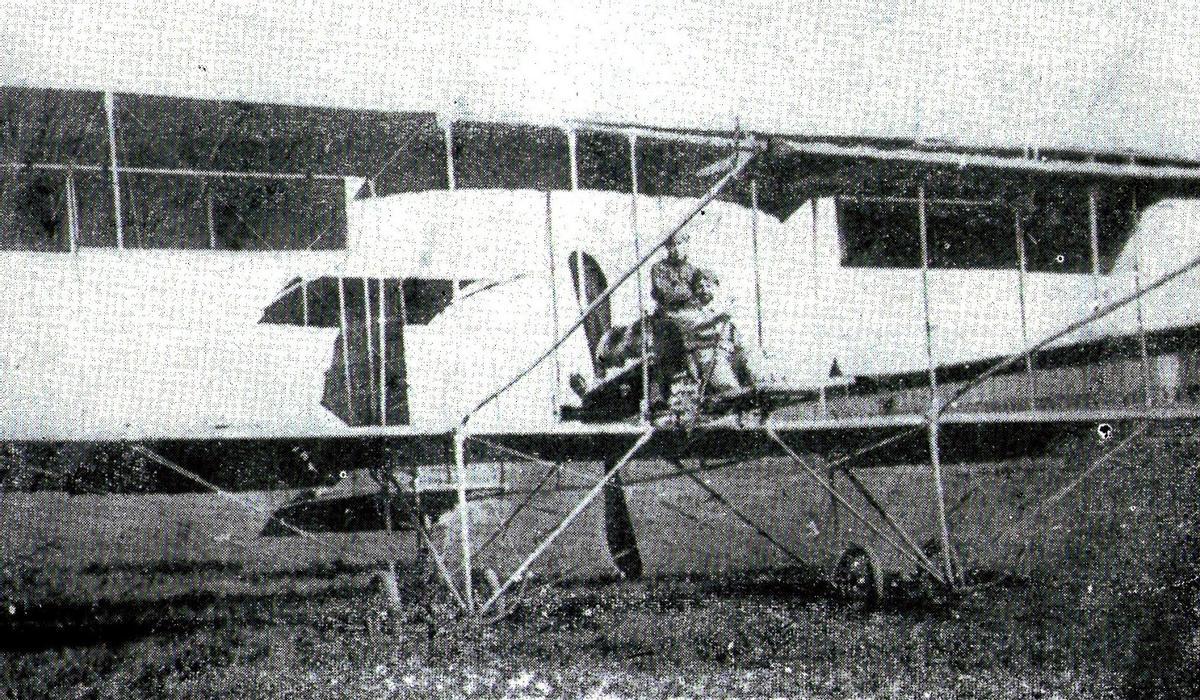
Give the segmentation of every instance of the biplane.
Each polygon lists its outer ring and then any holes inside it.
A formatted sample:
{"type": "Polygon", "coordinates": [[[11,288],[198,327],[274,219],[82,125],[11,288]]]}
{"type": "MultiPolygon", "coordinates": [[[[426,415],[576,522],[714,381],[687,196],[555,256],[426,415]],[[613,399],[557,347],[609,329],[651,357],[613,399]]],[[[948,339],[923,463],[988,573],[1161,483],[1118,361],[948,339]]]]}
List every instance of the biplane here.
{"type": "Polygon", "coordinates": [[[1099,435],[1106,449],[1121,449],[1150,422],[1196,419],[1197,363],[1200,163],[1153,156],[756,132],[678,130],[631,124],[486,122],[432,113],[392,113],[81,91],[4,88],[0,173],[2,315],[0,437],[49,478],[89,465],[111,471],[130,450],[162,468],[155,489],[315,488],[271,517],[266,533],[309,536],[343,515],[362,527],[414,533],[463,611],[487,615],[566,541],[594,563],[630,577],[660,569],[672,542],[700,558],[712,535],[683,543],[661,516],[648,526],[626,497],[654,499],[668,482],[687,482],[785,560],[813,561],[818,525],[794,509],[803,499],[776,484],[801,482],[862,537],[840,540],[831,560],[847,585],[878,595],[883,554],[950,590],[968,584],[951,521],[946,467],[1042,455],[1067,437],[1099,435]],[[689,410],[657,413],[649,400],[657,358],[645,339],[619,367],[601,360],[605,334],[641,324],[653,314],[648,272],[670,238],[687,230],[694,264],[712,271],[739,337],[764,368],[762,382],[741,392],[706,396],[701,375],[689,410]],[[864,470],[901,467],[925,506],[906,521],[860,476],[864,470]],[[775,466],[752,477],[772,488],[756,504],[718,487],[717,475],[768,456],[775,466]],[[355,470],[375,477],[372,491],[316,492],[355,470]],[[578,534],[581,518],[602,534],[599,545],[578,534]]]}

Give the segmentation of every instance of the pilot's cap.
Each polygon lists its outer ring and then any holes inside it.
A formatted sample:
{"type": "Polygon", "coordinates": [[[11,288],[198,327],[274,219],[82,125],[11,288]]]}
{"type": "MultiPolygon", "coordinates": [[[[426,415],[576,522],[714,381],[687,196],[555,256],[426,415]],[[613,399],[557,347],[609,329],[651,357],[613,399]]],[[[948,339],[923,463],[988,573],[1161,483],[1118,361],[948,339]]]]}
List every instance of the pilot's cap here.
{"type": "Polygon", "coordinates": [[[690,233],[685,229],[681,229],[674,232],[668,239],[666,245],[669,247],[675,247],[687,244],[690,239],[690,233]]]}

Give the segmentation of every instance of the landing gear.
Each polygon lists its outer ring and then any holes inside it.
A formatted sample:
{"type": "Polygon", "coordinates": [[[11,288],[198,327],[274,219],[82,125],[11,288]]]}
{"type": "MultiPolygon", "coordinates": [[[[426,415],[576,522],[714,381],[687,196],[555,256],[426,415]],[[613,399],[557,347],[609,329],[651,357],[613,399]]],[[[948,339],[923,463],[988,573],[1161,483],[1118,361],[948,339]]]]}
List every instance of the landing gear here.
{"type": "Polygon", "coordinates": [[[383,604],[391,610],[399,609],[401,602],[401,598],[395,564],[390,561],[388,565],[376,571],[373,577],[373,586],[377,591],[383,604]]]}
{"type": "MultiPolygon", "coordinates": [[[[489,567],[476,569],[472,578],[475,600],[482,602],[488,600],[501,589],[502,583],[495,570],[489,567]]],[[[501,595],[487,612],[482,614],[482,620],[486,622],[497,622],[511,614],[516,609],[514,597],[507,592],[501,594],[501,595]]]]}
{"type": "Polygon", "coordinates": [[[875,552],[868,546],[852,542],[845,550],[834,568],[832,579],[838,593],[848,599],[862,602],[870,606],[878,605],[884,598],[883,574],[875,552]]]}

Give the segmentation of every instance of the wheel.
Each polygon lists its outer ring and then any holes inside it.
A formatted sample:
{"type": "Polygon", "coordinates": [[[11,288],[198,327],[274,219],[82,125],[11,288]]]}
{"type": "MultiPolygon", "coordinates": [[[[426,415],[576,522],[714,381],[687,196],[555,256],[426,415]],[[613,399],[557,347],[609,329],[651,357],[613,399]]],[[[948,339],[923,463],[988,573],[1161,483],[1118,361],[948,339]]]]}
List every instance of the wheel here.
{"type": "Polygon", "coordinates": [[[878,604],[883,598],[883,575],[877,557],[870,547],[852,542],[842,554],[833,572],[833,582],[839,594],[849,599],[861,601],[869,605],[878,604]]]}

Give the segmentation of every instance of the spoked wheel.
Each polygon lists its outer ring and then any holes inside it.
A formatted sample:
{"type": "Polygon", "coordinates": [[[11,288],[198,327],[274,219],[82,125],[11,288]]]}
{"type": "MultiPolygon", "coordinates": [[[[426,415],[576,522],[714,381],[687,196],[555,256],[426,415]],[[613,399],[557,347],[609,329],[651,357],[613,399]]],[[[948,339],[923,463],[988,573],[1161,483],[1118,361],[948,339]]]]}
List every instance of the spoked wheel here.
{"type": "Polygon", "coordinates": [[[869,605],[875,605],[882,601],[884,595],[883,576],[877,557],[871,548],[857,543],[852,543],[846,548],[835,567],[833,574],[833,582],[838,592],[846,598],[863,602],[869,605]]]}

